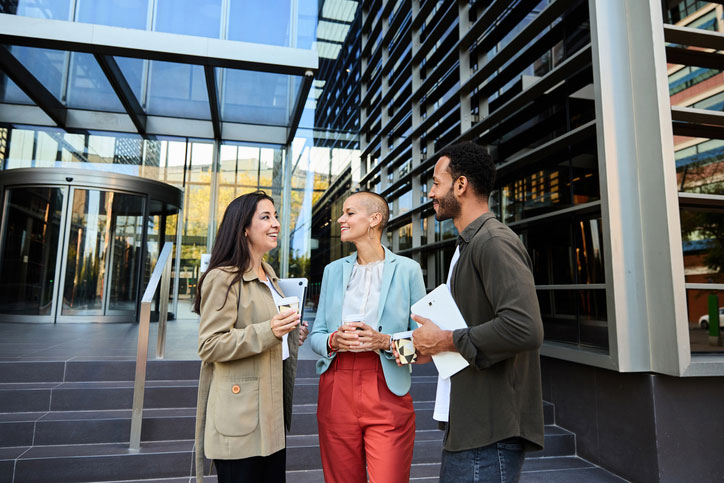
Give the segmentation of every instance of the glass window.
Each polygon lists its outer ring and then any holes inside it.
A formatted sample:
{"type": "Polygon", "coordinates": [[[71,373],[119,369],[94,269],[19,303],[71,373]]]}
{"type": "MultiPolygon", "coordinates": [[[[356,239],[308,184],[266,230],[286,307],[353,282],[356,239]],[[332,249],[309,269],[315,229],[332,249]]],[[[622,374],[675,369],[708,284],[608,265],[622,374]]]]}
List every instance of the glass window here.
{"type": "Polygon", "coordinates": [[[605,290],[538,290],[537,293],[542,316],[546,340],[551,340],[598,348],[608,350],[608,334],[607,311],[605,290]]]}
{"type": "Polygon", "coordinates": [[[398,250],[404,250],[412,248],[412,225],[411,223],[401,227],[398,231],[398,250]]]}
{"type": "Polygon", "coordinates": [[[68,97],[68,106],[73,108],[120,112],[125,112],[124,108],[102,70],[92,54],[73,52],[71,56],[71,61],[68,97]]]}
{"type": "Polygon", "coordinates": [[[260,2],[252,0],[231,0],[230,5],[229,17],[231,20],[228,27],[228,39],[233,40],[281,46],[290,46],[290,22],[291,0],[279,0],[272,2],[260,2]]]}
{"type": "Polygon", "coordinates": [[[724,334],[724,291],[718,290],[695,290],[691,289],[686,291],[687,301],[688,322],[691,353],[724,352],[724,347],[717,345],[715,337],[710,340],[710,335],[716,331],[710,312],[712,307],[716,309],[719,320],[719,334],[724,334]]]}
{"type": "Polygon", "coordinates": [[[156,115],[210,120],[210,110],[208,100],[208,95],[203,67],[199,65],[192,65],[155,61],[151,61],[148,103],[148,113],[156,115]]]}
{"type": "Polygon", "coordinates": [[[450,238],[454,238],[458,236],[458,233],[452,219],[448,219],[441,222],[436,220],[435,223],[435,241],[439,241],[444,240],[450,238]]]}
{"type": "Polygon", "coordinates": [[[223,92],[222,119],[226,121],[248,123],[286,126],[289,122],[292,107],[297,95],[301,82],[301,77],[268,73],[223,69],[223,92]]]}
{"type": "Polygon", "coordinates": [[[700,208],[694,209],[681,208],[680,215],[685,274],[687,283],[724,283],[724,208],[711,207],[707,209],[700,208]]]}
{"type": "Polygon", "coordinates": [[[522,230],[522,238],[531,257],[536,285],[605,283],[603,255],[603,241],[602,222],[599,216],[591,218],[577,218],[545,222],[522,230]]]}
{"type": "Polygon", "coordinates": [[[570,174],[567,161],[563,161],[559,165],[546,169],[539,169],[502,187],[502,200],[503,222],[508,223],[566,208],[571,205],[570,174]]]}
{"type": "Polygon", "coordinates": [[[66,63],[66,52],[55,50],[18,46],[11,46],[10,51],[25,68],[29,70],[34,77],[55,97],[60,100],[62,96],[62,86],[66,63]]]}
{"type": "Polygon", "coordinates": [[[724,195],[724,140],[699,138],[692,138],[680,136],[675,136],[675,155],[677,174],[677,184],[680,192],[724,195]]]}
{"type": "Polygon", "coordinates": [[[119,1],[97,0],[77,0],[76,15],[76,19],[80,22],[146,30],[148,12],[148,0],[127,0],[119,1]]]}
{"type": "Polygon", "coordinates": [[[137,100],[141,104],[143,104],[142,94],[143,74],[144,70],[148,65],[149,60],[121,57],[114,57],[125,79],[131,88],[137,100]]]}
{"type": "Polygon", "coordinates": [[[3,73],[0,72],[0,102],[31,105],[35,103],[18,87],[18,85],[3,73]]]}
{"type": "MultiPolygon", "coordinates": [[[[221,0],[157,0],[154,31],[214,38],[220,38],[221,12],[221,0]]],[[[273,23],[259,24],[268,29],[273,23]]]]}
{"type": "Polygon", "coordinates": [[[4,242],[0,256],[0,307],[4,314],[50,315],[53,296],[56,289],[55,279],[57,252],[61,230],[61,217],[65,195],[65,189],[57,188],[30,187],[10,189],[5,194],[5,224],[2,238],[4,242]]]}
{"type": "Polygon", "coordinates": [[[17,0],[15,1],[0,2],[0,12],[5,13],[38,18],[61,20],[70,20],[71,4],[71,0],[17,0]]]}

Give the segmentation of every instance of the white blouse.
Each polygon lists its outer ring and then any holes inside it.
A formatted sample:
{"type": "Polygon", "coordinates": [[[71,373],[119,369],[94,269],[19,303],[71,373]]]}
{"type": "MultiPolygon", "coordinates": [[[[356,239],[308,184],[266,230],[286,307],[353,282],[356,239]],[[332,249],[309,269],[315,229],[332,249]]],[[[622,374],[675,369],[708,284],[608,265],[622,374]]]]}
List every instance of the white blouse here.
{"type": "Polygon", "coordinates": [[[378,314],[380,294],[384,265],[384,259],[364,265],[354,264],[351,276],[345,292],[342,313],[342,320],[348,320],[347,317],[356,314],[365,314],[362,321],[374,329],[378,331],[378,314]]]}

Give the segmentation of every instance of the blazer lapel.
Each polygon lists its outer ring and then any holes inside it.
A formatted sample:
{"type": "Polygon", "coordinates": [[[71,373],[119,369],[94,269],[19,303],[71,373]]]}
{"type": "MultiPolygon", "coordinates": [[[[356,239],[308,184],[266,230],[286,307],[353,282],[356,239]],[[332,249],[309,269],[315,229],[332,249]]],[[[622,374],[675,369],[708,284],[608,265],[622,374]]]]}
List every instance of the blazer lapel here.
{"type": "Polygon", "coordinates": [[[343,304],[345,292],[350,280],[354,264],[356,260],[356,252],[344,258],[344,263],[342,263],[342,274],[341,287],[334,287],[330,293],[335,294],[335,299],[333,302],[332,320],[335,320],[341,323],[343,308],[343,304]],[[341,293],[337,291],[341,289],[341,293]]]}
{"type": "Polygon", "coordinates": [[[386,248],[384,248],[385,252],[385,258],[383,272],[383,276],[380,291],[378,314],[377,318],[380,322],[384,308],[391,283],[397,265],[396,260],[396,256],[386,248]]]}

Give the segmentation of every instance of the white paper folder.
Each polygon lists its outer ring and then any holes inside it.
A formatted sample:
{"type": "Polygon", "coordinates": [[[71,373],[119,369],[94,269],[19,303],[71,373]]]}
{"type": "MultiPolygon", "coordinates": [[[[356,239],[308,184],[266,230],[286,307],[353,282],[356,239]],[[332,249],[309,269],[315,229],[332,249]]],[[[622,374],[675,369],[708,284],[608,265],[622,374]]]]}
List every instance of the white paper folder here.
{"type": "MultiPolygon", "coordinates": [[[[453,330],[468,327],[446,285],[444,284],[438,287],[414,304],[411,308],[411,313],[430,319],[443,330],[453,330]]],[[[448,378],[468,366],[468,362],[457,352],[443,352],[432,356],[440,377],[448,378]]]]}

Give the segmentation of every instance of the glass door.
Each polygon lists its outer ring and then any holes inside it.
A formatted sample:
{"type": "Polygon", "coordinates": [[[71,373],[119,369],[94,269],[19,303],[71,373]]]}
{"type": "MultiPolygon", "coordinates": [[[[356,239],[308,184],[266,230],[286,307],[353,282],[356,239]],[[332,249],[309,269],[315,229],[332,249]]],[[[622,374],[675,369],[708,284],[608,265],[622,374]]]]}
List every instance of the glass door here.
{"type": "Polygon", "coordinates": [[[62,307],[57,321],[78,321],[73,316],[96,316],[99,321],[126,321],[130,318],[135,318],[139,277],[142,261],[143,220],[145,213],[145,196],[94,189],[73,188],[72,192],[66,231],[67,248],[63,270],[62,307]]]}
{"type": "Polygon", "coordinates": [[[0,303],[3,319],[21,321],[30,318],[35,321],[53,322],[54,318],[54,295],[57,286],[62,230],[63,209],[67,188],[61,187],[39,187],[10,188],[5,190],[0,255],[0,303]]]}

